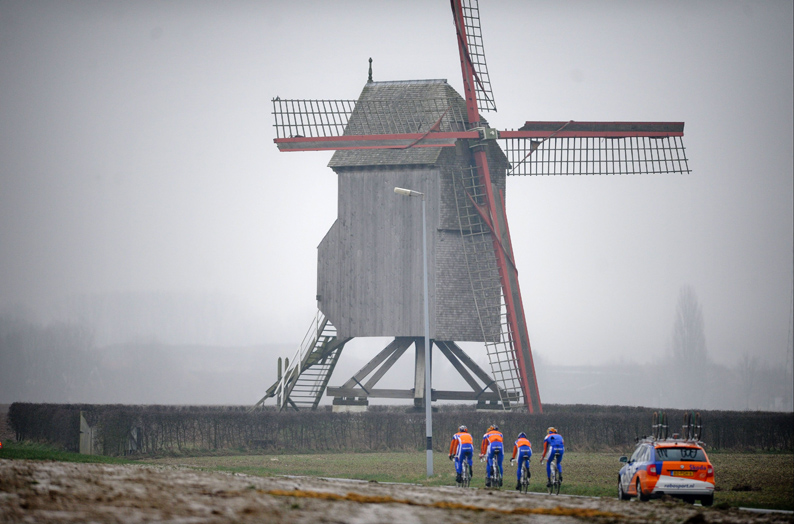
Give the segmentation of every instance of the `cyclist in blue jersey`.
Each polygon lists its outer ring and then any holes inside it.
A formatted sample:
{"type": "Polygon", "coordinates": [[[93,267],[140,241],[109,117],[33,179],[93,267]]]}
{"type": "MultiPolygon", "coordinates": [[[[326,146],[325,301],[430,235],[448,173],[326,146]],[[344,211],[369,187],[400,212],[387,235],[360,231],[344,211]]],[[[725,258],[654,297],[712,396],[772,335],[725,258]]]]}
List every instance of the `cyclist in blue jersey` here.
{"type": "Polygon", "coordinates": [[[564,444],[562,436],[558,434],[557,430],[553,427],[549,427],[547,431],[547,435],[544,440],[544,447],[543,454],[541,458],[541,465],[546,459],[547,475],[548,480],[547,487],[551,487],[551,460],[556,460],[556,464],[559,475],[560,482],[562,482],[562,468],[561,463],[564,452],[564,444]]]}

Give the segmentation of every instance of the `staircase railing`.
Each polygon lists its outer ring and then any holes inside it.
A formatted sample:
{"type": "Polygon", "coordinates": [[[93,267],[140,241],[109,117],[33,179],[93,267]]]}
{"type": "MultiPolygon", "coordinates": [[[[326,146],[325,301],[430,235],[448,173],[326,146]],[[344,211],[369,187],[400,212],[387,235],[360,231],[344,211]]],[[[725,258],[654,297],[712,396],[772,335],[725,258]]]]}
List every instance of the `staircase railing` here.
{"type": "Polygon", "coordinates": [[[291,407],[298,409],[302,407],[316,409],[324,388],[329,380],[343,346],[349,339],[337,340],[335,327],[331,324],[321,311],[317,311],[302,341],[291,358],[285,360],[285,369],[267,391],[262,399],[253,406],[252,410],[263,405],[267,398],[275,397],[277,406],[281,410],[291,407]],[[296,385],[300,391],[295,391],[296,385]],[[306,373],[311,367],[312,371],[306,373]]]}

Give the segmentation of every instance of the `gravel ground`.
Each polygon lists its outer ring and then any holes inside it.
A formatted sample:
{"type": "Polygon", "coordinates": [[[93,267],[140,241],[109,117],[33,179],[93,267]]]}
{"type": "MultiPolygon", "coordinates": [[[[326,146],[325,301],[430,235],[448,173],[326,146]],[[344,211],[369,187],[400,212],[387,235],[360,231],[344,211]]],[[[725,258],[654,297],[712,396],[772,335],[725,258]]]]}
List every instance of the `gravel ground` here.
{"type": "Polygon", "coordinates": [[[46,461],[0,460],[0,522],[43,523],[99,522],[246,523],[416,523],[439,524],[455,523],[582,522],[683,522],[690,523],[794,522],[793,515],[776,513],[761,514],[732,509],[698,508],[677,501],[644,503],[568,496],[522,495],[512,491],[465,490],[448,487],[427,488],[418,486],[304,477],[262,477],[201,471],[194,468],[167,466],[83,464],[46,461]]]}

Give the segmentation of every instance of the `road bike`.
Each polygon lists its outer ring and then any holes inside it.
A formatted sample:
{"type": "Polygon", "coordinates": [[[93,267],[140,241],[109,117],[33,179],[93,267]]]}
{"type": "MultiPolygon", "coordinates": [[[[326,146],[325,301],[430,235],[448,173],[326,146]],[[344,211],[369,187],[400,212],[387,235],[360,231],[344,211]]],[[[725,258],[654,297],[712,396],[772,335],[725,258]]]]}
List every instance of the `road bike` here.
{"type": "MultiPolygon", "coordinates": [[[[528,459],[523,462],[521,468],[521,472],[518,483],[519,485],[519,492],[524,493],[528,492],[529,481],[531,476],[529,469],[529,461],[528,459]]],[[[510,464],[513,465],[515,459],[511,459],[510,464]]]]}
{"type": "Polygon", "coordinates": [[[559,454],[555,454],[549,458],[550,470],[551,470],[550,481],[547,487],[548,494],[559,494],[561,483],[561,475],[558,469],[556,458],[559,454]]]}
{"type": "Polygon", "coordinates": [[[469,487],[471,479],[471,467],[468,463],[466,456],[461,456],[461,481],[457,483],[458,487],[469,487]]]}
{"type": "MultiPolygon", "coordinates": [[[[497,449],[495,450],[491,459],[491,473],[488,479],[490,484],[490,487],[494,489],[499,489],[502,485],[502,475],[501,471],[499,467],[498,458],[501,451],[497,449]]],[[[481,458],[481,462],[485,461],[485,457],[481,458]]]]}
{"type": "Polygon", "coordinates": [[[699,441],[702,435],[702,420],[700,412],[684,412],[684,421],[682,427],[682,438],[689,440],[699,441]]]}
{"type": "Polygon", "coordinates": [[[652,426],[653,434],[654,439],[663,440],[668,438],[668,426],[667,417],[666,413],[662,412],[653,412],[653,422],[652,426]]]}

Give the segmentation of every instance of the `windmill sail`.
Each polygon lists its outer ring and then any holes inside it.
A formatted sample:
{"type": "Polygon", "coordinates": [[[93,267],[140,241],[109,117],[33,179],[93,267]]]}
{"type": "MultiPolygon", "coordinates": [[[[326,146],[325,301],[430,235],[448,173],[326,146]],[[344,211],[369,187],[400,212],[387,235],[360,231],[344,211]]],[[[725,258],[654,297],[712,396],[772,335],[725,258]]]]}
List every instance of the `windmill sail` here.
{"type": "Polygon", "coordinates": [[[492,90],[485,57],[479,11],[478,0],[461,0],[458,7],[454,1],[452,5],[456,20],[456,27],[458,27],[458,37],[464,45],[460,46],[462,55],[461,59],[464,67],[470,68],[474,78],[477,105],[480,111],[497,111],[492,90]]]}
{"type": "Polygon", "coordinates": [[[528,122],[518,131],[500,133],[504,150],[510,163],[509,175],[592,175],[689,173],[688,161],[682,139],[684,123],[617,122],[571,122],[528,122]]]}
{"type": "Polygon", "coordinates": [[[516,360],[501,279],[494,254],[493,231],[481,211],[486,205],[486,193],[482,185],[482,179],[475,168],[457,169],[453,174],[454,191],[459,225],[463,240],[463,251],[470,283],[493,379],[497,382],[500,399],[505,410],[518,405],[523,395],[519,366],[516,360]]]}
{"type": "Polygon", "coordinates": [[[360,149],[384,148],[403,149],[411,147],[453,147],[456,139],[465,136],[476,138],[477,132],[466,132],[467,125],[464,106],[450,105],[448,100],[443,98],[417,98],[366,100],[304,100],[275,98],[272,102],[277,137],[275,141],[281,151],[360,149]],[[351,116],[355,110],[356,117],[351,126],[351,116]]]}
{"type": "Polygon", "coordinates": [[[516,368],[518,380],[529,413],[542,412],[522,300],[519,289],[516,269],[512,259],[511,243],[505,213],[503,196],[494,184],[486,151],[489,140],[498,136],[498,132],[489,128],[480,115],[480,109],[496,110],[485,65],[479,19],[479,10],[476,0],[451,0],[457,36],[468,121],[482,131],[481,140],[465,140],[472,153],[471,171],[476,174],[477,182],[483,189],[483,203],[481,216],[491,231],[493,252],[495,256],[504,304],[504,322],[506,326],[509,358],[504,361],[516,368]]]}

